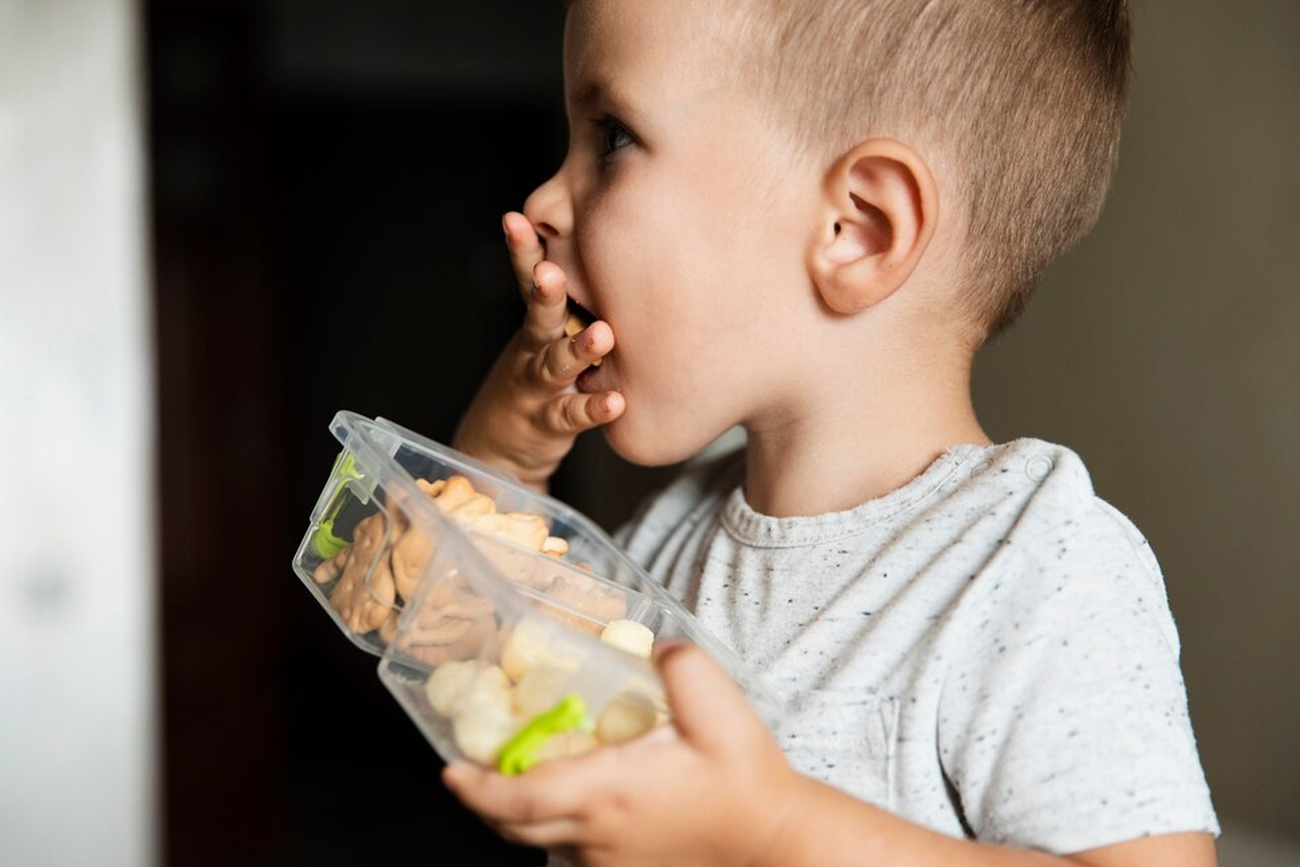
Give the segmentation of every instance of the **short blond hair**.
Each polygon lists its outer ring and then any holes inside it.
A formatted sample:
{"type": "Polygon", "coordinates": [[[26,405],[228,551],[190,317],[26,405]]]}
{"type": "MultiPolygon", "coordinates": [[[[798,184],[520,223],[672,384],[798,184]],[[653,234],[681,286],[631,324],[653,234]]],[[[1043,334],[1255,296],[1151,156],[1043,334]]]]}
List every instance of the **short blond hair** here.
{"type": "Polygon", "coordinates": [[[1003,331],[1019,316],[1046,266],[1091,231],[1101,211],[1114,169],[1127,94],[1130,63],[1130,24],[1125,0],[728,0],[738,15],[741,50],[750,54],[749,70],[759,78],[760,96],[806,145],[844,150],[867,137],[888,136],[938,151],[923,156],[941,161],[966,206],[963,218],[967,254],[963,272],[967,313],[986,339],[1003,331]]]}

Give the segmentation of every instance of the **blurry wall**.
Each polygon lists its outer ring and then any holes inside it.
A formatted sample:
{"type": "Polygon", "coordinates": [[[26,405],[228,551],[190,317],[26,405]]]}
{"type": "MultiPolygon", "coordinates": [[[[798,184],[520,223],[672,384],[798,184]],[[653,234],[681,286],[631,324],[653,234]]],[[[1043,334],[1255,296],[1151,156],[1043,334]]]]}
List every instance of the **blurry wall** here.
{"type": "Polygon", "coordinates": [[[1300,607],[1300,567],[1290,546],[1300,515],[1300,216],[1300,99],[1300,5],[1288,0],[1263,0],[1226,4],[1205,0],[1135,3],[1136,78],[1115,187],[1097,232],[1051,272],[1023,320],[983,360],[977,371],[977,404],[994,438],[1026,434],[1054,438],[1078,449],[1093,471],[1096,487],[1147,534],[1164,569],[1170,601],[1181,633],[1185,676],[1202,756],[1217,805],[1227,819],[1300,840],[1300,681],[1292,668],[1300,657],[1300,633],[1293,624],[1300,607]]]}
{"type": "Polygon", "coordinates": [[[109,867],[145,867],[156,861],[158,755],[154,669],[156,600],[153,483],[152,341],[146,259],[138,24],[135,7],[125,0],[84,3],[0,0],[0,444],[5,492],[0,498],[0,813],[0,863],[17,867],[93,864],[109,867]]]}

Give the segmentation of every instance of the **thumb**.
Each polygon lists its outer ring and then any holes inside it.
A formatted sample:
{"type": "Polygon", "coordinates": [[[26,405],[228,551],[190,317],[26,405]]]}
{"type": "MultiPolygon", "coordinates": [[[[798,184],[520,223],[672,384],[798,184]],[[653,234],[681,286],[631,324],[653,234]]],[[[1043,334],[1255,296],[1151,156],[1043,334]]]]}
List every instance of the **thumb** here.
{"type": "Polygon", "coordinates": [[[672,713],[674,724],[684,739],[707,749],[736,743],[737,735],[760,722],[744,694],[722,667],[702,649],[684,640],[670,640],[655,644],[654,661],[664,682],[666,697],[672,713]]]}

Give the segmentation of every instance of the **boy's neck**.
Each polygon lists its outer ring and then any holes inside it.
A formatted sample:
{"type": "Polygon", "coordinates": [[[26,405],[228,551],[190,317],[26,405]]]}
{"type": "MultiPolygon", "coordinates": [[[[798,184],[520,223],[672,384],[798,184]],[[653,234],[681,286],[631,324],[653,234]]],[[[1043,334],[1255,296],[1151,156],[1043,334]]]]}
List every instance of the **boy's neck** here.
{"type": "Polygon", "coordinates": [[[897,489],[922,473],[931,463],[956,444],[990,444],[976,417],[970,396],[968,363],[958,369],[922,371],[886,384],[859,379],[856,389],[839,383],[836,397],[815,411],[793,412],[785,417],[747,426],[745,493],[747,502],[756,512],[775,517],[822,514],[849,509],[897,489]]]}

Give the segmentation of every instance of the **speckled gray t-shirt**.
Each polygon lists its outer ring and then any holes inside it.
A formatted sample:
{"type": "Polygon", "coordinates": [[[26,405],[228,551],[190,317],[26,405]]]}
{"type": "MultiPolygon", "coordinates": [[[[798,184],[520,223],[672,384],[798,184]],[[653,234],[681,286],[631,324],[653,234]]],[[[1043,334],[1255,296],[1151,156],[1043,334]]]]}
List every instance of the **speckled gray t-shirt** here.
{"type": "Polygon", "coordinates": [[[901,489],[845,512],[778,520],[752,511],[743,497],[739,455],[715,460],[693,469],[649,501],[617,537],[628,551],[791,703],[776,734],[795,768],[942,833],[1064,854],[1151,834],[1219,829],[1196,749],[1178,660],[1179,644],[1159,568],[1147,543],[1126,518],[1096,496],[1080,458],[1065,447],[1025,438],[1002,446],[956,446],[901,489]]]}

